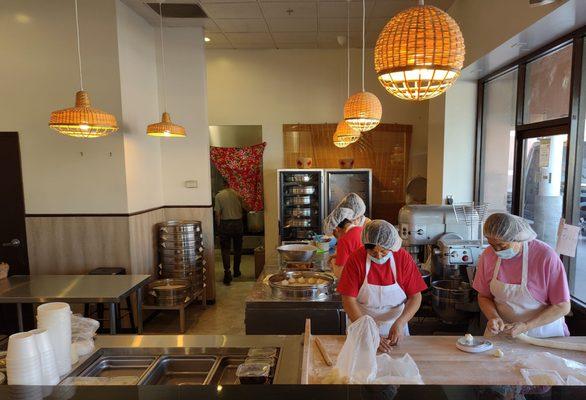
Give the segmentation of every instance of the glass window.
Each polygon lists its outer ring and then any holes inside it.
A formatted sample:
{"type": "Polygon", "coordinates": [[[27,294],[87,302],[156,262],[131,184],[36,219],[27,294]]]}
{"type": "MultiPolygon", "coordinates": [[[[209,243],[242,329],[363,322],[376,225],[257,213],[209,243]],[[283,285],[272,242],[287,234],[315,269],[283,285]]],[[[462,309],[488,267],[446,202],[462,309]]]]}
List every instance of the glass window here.
{"type": "Polygon", "coordinates": [[[523,153],[521,189],[521,216],[528,220],[537,234],[538,238],[555,248],[559,223],[562,216],[565,187],[567,143],[567,135],[554,135],[527,139],[523,140],[523,153]]]}
{"type": "Polygon", "coordinates": [[[556,51],[546,55],[527,64],[526,69],[525,87],[524,124],[538,122],[565,117],[569,114],[571,79],[572,45],[568,45],[556,51]]]}
{"type": "Polygon", "coordinates": [[[489,208],[495,210],[504,210],[511,211],[514,158],[515,126],[517,79],[517,70],[513,70],[491,81],[487,82],[484,86],[483,135],[483,150],[481,171],[483,175],[481,192],[483,202],[489,203],[489,208]]]}

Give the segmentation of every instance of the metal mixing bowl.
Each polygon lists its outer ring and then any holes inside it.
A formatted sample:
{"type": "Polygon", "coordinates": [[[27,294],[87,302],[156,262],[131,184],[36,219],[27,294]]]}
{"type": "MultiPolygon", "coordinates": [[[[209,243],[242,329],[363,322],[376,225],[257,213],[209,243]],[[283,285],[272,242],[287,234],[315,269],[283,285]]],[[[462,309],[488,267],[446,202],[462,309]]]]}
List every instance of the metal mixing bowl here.
{"type": "Polygon", "coordinates": [[[294,244],[290,244],[286,245],[282,245],[276,249],[285,261],[307,261],[311,260],[315,253],[318,249],[312,245],[294,244]]]}

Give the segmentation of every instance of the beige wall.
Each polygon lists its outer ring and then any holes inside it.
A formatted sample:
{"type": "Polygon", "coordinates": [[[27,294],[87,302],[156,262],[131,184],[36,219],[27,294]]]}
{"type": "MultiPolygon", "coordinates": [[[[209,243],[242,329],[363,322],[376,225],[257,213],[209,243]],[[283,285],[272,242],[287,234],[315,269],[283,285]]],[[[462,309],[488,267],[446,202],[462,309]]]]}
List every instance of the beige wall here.
{"type": "MultiPolygon", "coordinates": [[[[343,104],[346,98],[346,55],[344,50],[210,50],[206,50],[209,118],[211,125],[262,125],[263,139],[267,144],[264,159],[266,249],[270,251],[276,247],[278,235],[277,210],[276,169],[283,167],[282,124],[302,122],[311,123],[338,122],[342,117],[343,104]]],[[[411,156],[410,175],[426,175],[427,129],[427,104],[400,101],[387,94],[376,79],[372,64],[372,51],[367,51],[366,66],[366,89],[376,94],[383,103],[383,122],[414,125],[411,156]]],[[[359,51],[352,49],[351,84],[351,93],[359,89],[360,70],[359,51]]]]}

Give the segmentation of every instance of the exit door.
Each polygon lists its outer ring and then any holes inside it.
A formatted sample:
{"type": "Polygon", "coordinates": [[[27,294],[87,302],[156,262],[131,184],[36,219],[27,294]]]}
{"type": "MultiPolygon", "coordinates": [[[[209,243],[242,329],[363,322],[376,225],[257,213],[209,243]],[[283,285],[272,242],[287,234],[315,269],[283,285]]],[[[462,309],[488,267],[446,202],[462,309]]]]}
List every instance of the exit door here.
{"type": "MultiPolygon", "coordinates": [[[[0,250],[0,263],[6,263],[10,266],[9,275],[29,275],[26,233],[24,201],[19,140],[18,134],[14,132],[0,132],[0,193],[0,250]]],[[[17,331],[16,305],[0,305],[0,333],[9,334],[17,331]]]]}

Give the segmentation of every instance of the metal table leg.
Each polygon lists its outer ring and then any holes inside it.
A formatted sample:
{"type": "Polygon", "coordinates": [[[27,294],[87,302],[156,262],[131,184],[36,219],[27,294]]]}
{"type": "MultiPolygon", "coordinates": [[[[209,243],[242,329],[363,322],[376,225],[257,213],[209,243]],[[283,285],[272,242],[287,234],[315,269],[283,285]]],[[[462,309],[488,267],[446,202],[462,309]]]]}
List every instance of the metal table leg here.
{"type": "Polygon", "coordinates": [[[112,335],[116,334],[116,303],[112,302],[113,303],[110,303],[109,311],[110,315],[110,334],[112,334],[112,335]]]}
{"type": "Polygon", "coordinates": [[[22,306],[21,302],[16,304],[17,310],[18,326],[19,332],[24,332],[23,315],[22,310],[22,306]]]}
{"type": "Polygon", "coordinates": [[[142,335],[143,333],[143,325],[142,304],[142,287],[138,287],[136,291],[137,297],[137,330],[138,334],[142,335]]]}

